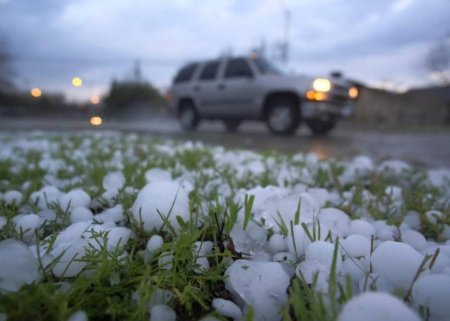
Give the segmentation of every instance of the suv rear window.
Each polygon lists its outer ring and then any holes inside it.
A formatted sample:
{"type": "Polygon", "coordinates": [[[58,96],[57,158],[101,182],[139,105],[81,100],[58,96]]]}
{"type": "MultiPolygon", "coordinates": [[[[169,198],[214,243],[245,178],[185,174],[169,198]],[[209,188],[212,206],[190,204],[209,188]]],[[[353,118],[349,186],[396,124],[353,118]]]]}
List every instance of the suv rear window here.
{"type": "Polygon", "coordinates": [[[244,77],[252,76],[252,72],[246,60],[241,58],[237,58],[235,59],[231,59],[228,63],[226,67],[225,74],[225,78],[244,77]]]}
{"type": "Polygon", "coordinates": [[[196,68],[198,64],[189,64],[181,69],[176,76],[174,80],[174,83],[186,82],[190,80],[191,79],[196,68]]]}
{"type": "Polygon", "coordinates": [[[199,77],[200,80],[210,80],[216,78],[218,69],[219,67],[219,63],[218,61],[214,61],[214,62],[207,63],[204,67],[199,77]]]}

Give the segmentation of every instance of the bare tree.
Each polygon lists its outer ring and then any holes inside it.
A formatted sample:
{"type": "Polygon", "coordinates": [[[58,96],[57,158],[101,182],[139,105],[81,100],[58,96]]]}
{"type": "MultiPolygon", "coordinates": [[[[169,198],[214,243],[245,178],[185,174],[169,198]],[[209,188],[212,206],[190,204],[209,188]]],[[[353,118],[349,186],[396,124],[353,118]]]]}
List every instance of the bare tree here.
{"type": "Polygon", "coordinates": [[[6,41],[2,38],[0,38],[0,90],[10,90],[14,88],[12,79],[14,75],[11,64],[11,56],[8,51],[7,48],[6,41]]]}
{"type": "Polygon", "coordinates": [[[432,46],[430,49],[426,58],[426,65],[429,70],[433,73],[433,75],[438,82],[444,85],[450,84],[450,33],[448,36],[432,46]]]}

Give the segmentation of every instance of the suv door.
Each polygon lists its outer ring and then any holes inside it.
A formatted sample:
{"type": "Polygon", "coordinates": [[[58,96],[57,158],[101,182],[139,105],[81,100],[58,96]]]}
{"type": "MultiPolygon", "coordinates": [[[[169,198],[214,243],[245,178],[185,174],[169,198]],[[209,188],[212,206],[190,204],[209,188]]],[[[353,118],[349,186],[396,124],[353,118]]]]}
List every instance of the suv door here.
{"type": "Polygon", "coordinates": [[[194,86],[195,95],[196,95],[198,104],[198,108],[201,115],[208,116],[213,115],[217,113],[217,109],[221,102],[217,98],[219,89],[218,88],[218,74],[221,64],[221,62],[217,60],[207,62],[203,65],[198,78],[197,82],[194,86]]]}
{"type": "Polygon", "coordinates": [[[219,92],[218,97],[221,101],[221,111],[224,117],[240,118],[241,117],[251,117],[255,118],[258,114],[258,110],[256,100],[258,93],[257,83],[255,77],[255,73],[246,59],[242,58],[235,58],[227,61],[223,75],[223,79],[219,82],[218,86],[219,92]]]}

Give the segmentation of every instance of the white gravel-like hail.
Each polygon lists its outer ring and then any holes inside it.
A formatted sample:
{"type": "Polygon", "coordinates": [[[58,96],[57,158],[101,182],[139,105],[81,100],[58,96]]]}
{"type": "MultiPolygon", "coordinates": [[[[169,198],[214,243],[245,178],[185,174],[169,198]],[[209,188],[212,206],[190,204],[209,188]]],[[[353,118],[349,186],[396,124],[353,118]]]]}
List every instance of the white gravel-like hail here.
{"type": "MultiPolygon", "coordinates": [[[[107,251],[123,250],[129,239],[135,237],[127,223],[119,195],[130,195],[134,200],[130,209],[133,219],[147,231],[160,230],[166,217],[176,231],[180,228],[176,215],[186,221],[190,220],[189,193],[195,188],[205,197],[204,208],[208,207],[208,197],[216,192],[220,203],[231,197],[241,204],[253,194],[252,218],[244,229],[245,212],[242,208],[230,234],[236,250],[244,254],[243,258],[229,263],[225,285],[234,300],[215,298],[211,304],[218,314],[240,321],[250,306],[254,308],[256,320],[280,320],[279,310],[286,302],[291,278],[300,278],[309,284],[318,273],[316,291],[327,293],[333,261],[334,243],[340,240],[335,269],[337,282],[344,285],[347,275],[351,276],[354,297],[342,307],[338,321],[383,320],[420,320],[419,311],[425,308],[431,321],[450,321],[450,226],[443,226],[439,241],[425,238],[420,229],[422,224],[438,224],[448,215],[435,208],[428,208],[425,214],[404,208],[403,190],[412,187],[407,184],[415,179],[412,167],[403,161],[389,160],[377,165],[368,157],[360,156],[348,161],[335,161],[343,169],[336,178],[342,185],[360,182],[361,194],[356,187],[340,190],[315,186],[317,173],[331,171],[331,162],[320,161],[312,154],[297,154],[291,157],[265,156],[249,151],[229,151],[219,147],[208,148],[214,166],[205,164],[201,171],[194,171],[177,159],[178,152],[204,150],[202,143],[154,143],[151,152],[173,160],[171,167],[153,167],[144,161],[135,171],[148,183],[140,189],[130,184],[122,171],[126,161],[136,159],[136,149],[149,154],[149,144],[140,146],[136,135],[121,136],[110,134],[81,135],[77,145],[64,135],[59,142],[39,133],[19,136],[13,139],[6,135],[1,136],[0,161],[11,161],[11,171],[16,174],[36,166],[46,173],[39,189],[33,189],[33,181],[12,187],[7,179],[0,178],[0,199],[7,204],[18,206],[18,214],[11,219],[18,239],[3,239],[0,243],[0,292],[18,291],[25,284],[40,282],[41,276],[38,264],[48,265],[54,258],[60,257],[51,269],[55,276],[67,278],[77,276],[87,265],[72,258],[82,259],[88,249],[101,250],[103,244],[97,240],[102,233],[108,232],[107,251]],[[393,183],[384,190],[384,202],[377,208],[390,213],[391,218],[404,219],[398,228],[377,217],[369,206],[375,197],[363,184],[373,173],[385,176],[393,183]],[[89,155],[95,148],[109,152],[110,156],[103,164],[106,169],[101,186],[83,186],[88,171],[76,171],[73,161],[82,168],[94,168],[89,155]],[[52,236],[43,236],[45,226],[62,219],[55,203],[70,219],[56,235],[54,242],[45,242],[52,236]],[[439,254],[432,265],[427,261],[418,279],[416,274],[426,255],[433,255],[438,248],[439,254]],[[235,183],[221,176],[221,172],[229,172],[235,181],[247,180],[246,188],[237,189],[235,183]],[[72,162],[57,156],[62,144],[69,150],[72,162]],[[405,294],[410,291],[410,305],[406,304],[389,293],[405,294]],[[30,163],[27,156],[32,152],[40,155],[39,163],[30,163]],[[94,215],[92,210],[100,203],[107,205],[103,211],[94,215]],[[271,174],[270,184],[263,186],[261,176],[271,174]],[[198,185],[200,177],[207,177],[203,186],[198,185]],[[351,208],[352,216],[342,210],[351,208]],[[357,194],[361,202],[353,202],[357,194]],[[126,147],[115,149],[119,143],[126,147]],[[67,175],[58,175],[62,169],[67,175]]],[[[439,190],[440,196],[432,205],[443,204],[450,198],[450,172],[447,168],[423,171],[425,184],[439,190]]],[[[176,314],[167,300],[148,307],[152,320],[176,320],[176,314]]],[[[155,234],[148,240],[146,256],[151,257],[163,244],[163,237],[155,234]]],[[[160,267],[169,269],[173,266],[172,253],[161,253],[159,260],[160,267]]],[[[194,250],[204,256],[211,252],[213,244],[197,242],[194,250]]],[[[198,274],[209,268],[209,261],[198,257],[198,274]]],[[[88,316],[82,311],[73,315],[69,320],[86,320],[88,316]]],[[[0,233],[8,223],[4,214],[0,212],[0,233]]]]}

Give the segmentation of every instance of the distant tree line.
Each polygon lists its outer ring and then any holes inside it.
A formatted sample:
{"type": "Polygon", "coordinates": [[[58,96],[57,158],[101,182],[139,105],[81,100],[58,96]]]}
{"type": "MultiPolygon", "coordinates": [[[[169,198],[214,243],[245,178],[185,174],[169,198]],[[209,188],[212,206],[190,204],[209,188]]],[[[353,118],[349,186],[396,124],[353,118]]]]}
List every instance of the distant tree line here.
{"type": "Polygon", "coordinates": [[[166,105],[163,97],[157,89],[147,82],[139,82],[127,80],[128,81],[120,81],[114,80],[107,95],[104,99],[104,102],[109,109],[116,110],[122,110],[128,107],[137,105],[153,109],[158,109],[166,105]]]}

